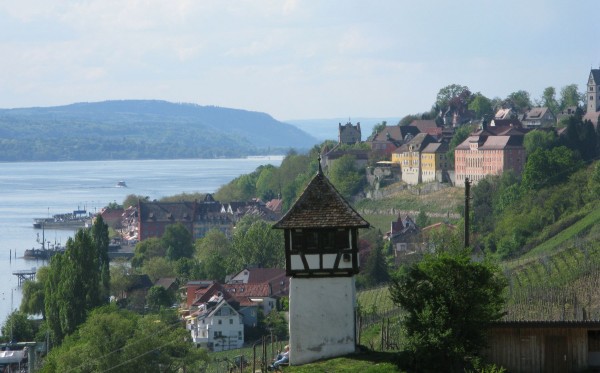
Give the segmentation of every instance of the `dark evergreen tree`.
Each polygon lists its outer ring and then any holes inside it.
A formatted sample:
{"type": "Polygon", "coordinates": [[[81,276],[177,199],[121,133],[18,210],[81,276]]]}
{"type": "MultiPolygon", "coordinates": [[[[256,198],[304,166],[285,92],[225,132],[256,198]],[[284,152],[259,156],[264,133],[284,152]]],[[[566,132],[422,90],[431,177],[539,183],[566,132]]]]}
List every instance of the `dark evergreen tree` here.
{"type": "Polygon", "coordinates": [[[100,300],[108,301],[110,294],[110,275],[108,251],[109,241],[108,225],[104,223],[103,219],[101,215],[97,215],[91,229],[92,238],[98,255],[98,265],[100,269],[100,300]]]}
{"type": "Polygon", "coordinates": [[[170,260],[175,261],[181,258],[192,258],[194,251],[192,235],[182,223],[177,223],[166,226],[164,233],[161,238],[161,245],[165,248],[167,248],[166,257],[170,260]]]}
{"type": "Polygon", "coordinates": [[[375,286],[379,284],[390,282],[390,276],[387,261],[383,251],[383,243],[373,248],[362,271],[361,275],[363,278],[364,285],[368,287],[375,286]]]}

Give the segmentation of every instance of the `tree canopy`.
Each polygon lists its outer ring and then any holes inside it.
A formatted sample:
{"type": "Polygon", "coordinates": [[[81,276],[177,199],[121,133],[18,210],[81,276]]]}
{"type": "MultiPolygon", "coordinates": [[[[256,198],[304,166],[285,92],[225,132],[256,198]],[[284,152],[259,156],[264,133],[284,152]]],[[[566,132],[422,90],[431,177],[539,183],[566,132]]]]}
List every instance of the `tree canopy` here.
{"type": "Polygon", "coordinates": [[[390,289],[392,300],[406,310],[405,324],[407,335],[407,347],[414,355],[417,367],[434,371],[462,372],[465,368],[465,361],[476,356],[485,345],[485,327],[490,321],[499,320],[503,313],[504,300],[503,292],[507,282],[496,267],[487,262],[481,263],[472,261],[467,251],[449,251],[443,250],[427,256],[423,260],[412,265],[393,279],[390,289]]]}
{"type": "Polygon", "coordinates": [[[78,326],[84,322],[88,312],[92,309],[108,302],[106,286],[110,284],[110,276],[105,272],[108,268],[107,258],[108,242],[107,235],[108,229],[101,218],[96,218],[92,229],[81,229],[71,238],[67,242],[65,252],[54,255],[51,259],[45,284],[44,298],[45,302],[45,313],[49,327],[53,334],[55,341],[60,342],[66,336],[74,332],[78,326]]]}
{"type": "Polygon", "coordinates": [[[195,348],[189,339],[189,332],[180,326],[180,322],[174,314],[170,313],[153,314],[141,316],[126,310],[121,310],[112,305],[95,309],[76,333],[66,338],[63,345],[50,351],[41,372],[64,372],[71,371],[94,372],[165,372],[198,371],[205,367],[208,357],[205,350],[195,348]]]}

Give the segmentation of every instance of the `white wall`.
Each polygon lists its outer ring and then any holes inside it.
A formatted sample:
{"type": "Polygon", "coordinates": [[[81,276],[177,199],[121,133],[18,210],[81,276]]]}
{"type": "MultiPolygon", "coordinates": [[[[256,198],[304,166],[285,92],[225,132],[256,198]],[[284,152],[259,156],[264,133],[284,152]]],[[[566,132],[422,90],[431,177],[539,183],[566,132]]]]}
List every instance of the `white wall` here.
{"type": "Polygon", "coordinates": [[[290,330],[290,364],[297,365],[308,363],[321,359],[349,354],[355,351],[355,311],[356,299],[354,277],[339,277],[337,278],[290,278],[289,326],[290,330]]]}

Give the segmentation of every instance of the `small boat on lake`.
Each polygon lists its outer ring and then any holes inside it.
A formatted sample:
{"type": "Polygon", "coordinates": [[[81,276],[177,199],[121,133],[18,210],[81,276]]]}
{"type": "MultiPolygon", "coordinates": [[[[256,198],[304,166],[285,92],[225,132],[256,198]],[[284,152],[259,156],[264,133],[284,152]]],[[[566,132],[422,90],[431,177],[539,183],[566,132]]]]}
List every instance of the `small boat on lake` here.
{"type": "Polygon", "coordinates": [[[126,188],[127,186],[125,181],[118,181],[116,185],[116,187],[122,188],[126,188]]]}

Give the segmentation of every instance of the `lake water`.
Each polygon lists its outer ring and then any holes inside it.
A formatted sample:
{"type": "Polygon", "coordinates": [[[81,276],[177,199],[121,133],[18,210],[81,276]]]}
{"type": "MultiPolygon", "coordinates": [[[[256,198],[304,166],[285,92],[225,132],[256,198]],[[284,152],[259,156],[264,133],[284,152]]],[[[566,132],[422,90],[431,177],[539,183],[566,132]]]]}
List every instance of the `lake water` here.
{"type": "MultiPolygon", "coordinates": [[[[122,203],[129,194],[148,196],[151,200],[183,193],[206,193],[213,192],[239,175],[250,173],[261,165],[270,164],[280,166],[282,156],[269,156],[244,159],[107,161],[0,163],[0,325],[4,324],[7,315],[21,304],[21,292],[14,271],[27,270],[45,265],[44,261],[23,259],[23,254],[26,249],[40,246],[35,241],[42,236],[41,230],[33,228],[33,219],[83,209],[93,213],[112,202],[122,203]],[[116,187],[117,181],[126,181],[127,188],[116,187]]],[[[47,242],[64,244],[76,232],[65,230],[45,230],[44,235],[47,242]]]]}

